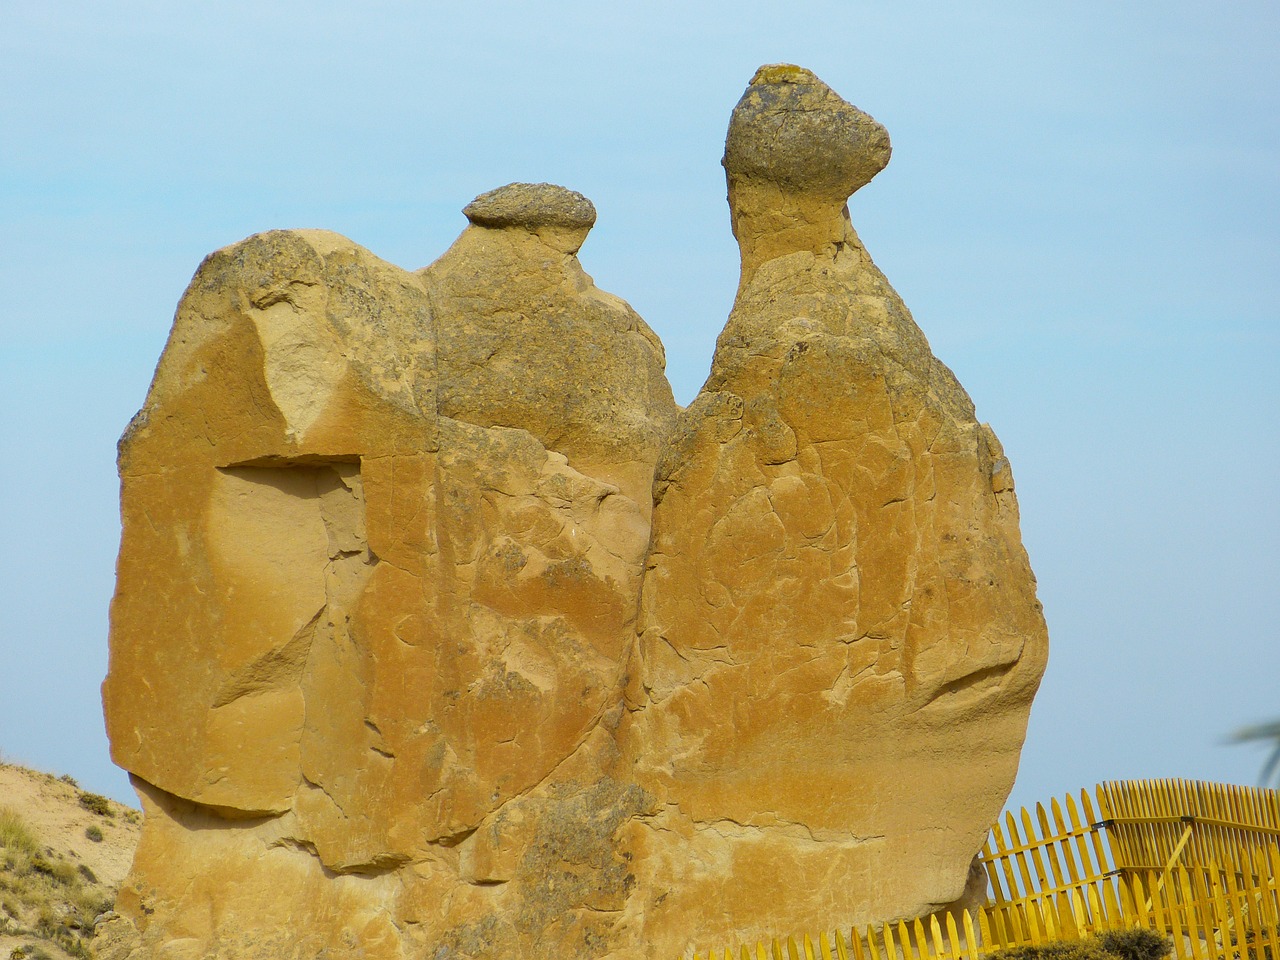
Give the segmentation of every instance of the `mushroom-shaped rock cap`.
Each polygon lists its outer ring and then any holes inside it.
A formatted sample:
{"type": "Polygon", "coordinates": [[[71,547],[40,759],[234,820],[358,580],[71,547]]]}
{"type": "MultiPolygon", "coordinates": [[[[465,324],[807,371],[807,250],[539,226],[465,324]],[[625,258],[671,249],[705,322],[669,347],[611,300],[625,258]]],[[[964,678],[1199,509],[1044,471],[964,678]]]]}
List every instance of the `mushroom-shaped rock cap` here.
{"type": "Polygon", "coordinates": [[[557,185],[546,183],[512,183],[479,195],[462,210],[471,223],[484,227],[499,228],[516,226],[531,230],[548,227],[587,231],[592,227],[596,218],[595,206],[582,194],[557,185]]]}
{"type": "Polygon", "coordinates": [[[730,179],[774,182],[786,190],[817,194],[842,201],[873,178],[888,162],[891,150],[887,130],[874,119],[841,98],[809,70],[789,64],[761,66],[732,113],[722,162],[730,179]]]}

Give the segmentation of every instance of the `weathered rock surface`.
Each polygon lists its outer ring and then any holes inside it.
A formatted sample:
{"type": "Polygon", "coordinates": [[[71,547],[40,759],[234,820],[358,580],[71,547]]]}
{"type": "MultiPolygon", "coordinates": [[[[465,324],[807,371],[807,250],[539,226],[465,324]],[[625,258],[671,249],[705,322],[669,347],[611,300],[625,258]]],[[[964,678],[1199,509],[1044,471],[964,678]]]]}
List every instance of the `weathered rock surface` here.
{"type": "Polygon", "coordinates": [[[586,197],[550,184],[513,184],[480,196],[465,209],[471,225],[434,265],[406,273],[333,233],[291,230],[258,235],[209,257],[185,294],[145,406],[120,443],[123,531],[104,701],[115,760],[132,773],[147,814],[143,839],[117,908],[134,933],[113,932],[110,957],[629,958],[678,955],[696,938],[745,936],[916,914],[961,896],[970,860],[1009,789],[1046,646],[1006,460],[854,234],[843,201],[888,162],[885,130],[801,68],[778,66],[759,71],[732,117],[724,160],[744,276],[706,387],[686,411],[673,404],[659,341],[626,302],[596,289],[575,256],[596,216],[586,197]]]}
{"type": "Polygon", "coordinates": [[[629,833],[642,889],[662,893],[641,906],[646,942],[679,951],[684,931],[697,929],[719,939],[921,914],[962,896],[969,864],[1012,786],[1030,703],[1045,664],[1046,632],[1018,528],[1009,464],[952,373],[933,356],[910,314],[866,253],[849,222],[845,199],[888,162],[885,130],[799,67],[775,66],[760,69],[731,120],[724,164],[744,274],[707,383],[685,412],[657,470],[654,523],[623,742],[635,781],[662,800],[662,814],[634,824],[629,833]]]}
{"type": "Polygon", "coordinates": [[[314,956],[354,935],[367,956],[402,956],[420,930],[422,944],[485,942],[511,955],[562,939],[590,939],[597,901],[623,896],[623,872],[607,835],[583,855],[590,896],[541,890],[566,855],[556,831],[587,847],[579,828],[602,808],[634,813],[638,790],[602,779],[599,754],[610,755],[648,537],[653,466],[675,415],[659,341],[626,303],[597,290],[574,256],[594,216],[586,199],[557,187],[512,185],[476,201],[488,210],[433,267],[416,274],[398,270],[337,235],[302,230],[259,235],[207,259],[184,297],[147,401],[120,445],[124,530],[113,616],[112,660],[104,694],[115,759],[133,774],[148,813],[147,830],[125,895],[149,949],[226,956],[314,956]]]}

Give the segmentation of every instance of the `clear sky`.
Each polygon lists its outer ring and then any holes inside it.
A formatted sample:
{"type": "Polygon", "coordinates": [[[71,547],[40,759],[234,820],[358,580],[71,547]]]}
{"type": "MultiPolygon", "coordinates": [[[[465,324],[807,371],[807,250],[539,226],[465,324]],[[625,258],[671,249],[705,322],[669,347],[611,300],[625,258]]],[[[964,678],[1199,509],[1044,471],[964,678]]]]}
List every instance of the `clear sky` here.
{"type": "Polygon", "coordinates": [[[333,228],[406,269],[432,262],[465,225],[460,209],[479,192],[513,181],[554,181],[589,195],[600,218],[580,257],[600,286],[629,300],[665,340],[676,398],[687,403],[699,388],[735,289],[737,266],[719,163],[728,114],[759,63],[802,63],[890,129],[894,160],[850,205],[861,238],[1003,441],[1014,467],[1027,544],[1051,630],[1051,662],[1035,707],[1014,800],[1031,803],[1109,778],[1171,776],[1253,782],[1265,751],[1222,744],[1232,728],[1280,713],[1280,8],[1271,0],[873,2],[349,2],[0,0],[0,431],[7,464],[0,559],[0,749],[6,757],[77,777],[86,787],[132,801],[125,776],[109,764],[99,702],[118,527],[114,443],[143,398],[180,294],[204,254],[263,229],[333,228]]]}

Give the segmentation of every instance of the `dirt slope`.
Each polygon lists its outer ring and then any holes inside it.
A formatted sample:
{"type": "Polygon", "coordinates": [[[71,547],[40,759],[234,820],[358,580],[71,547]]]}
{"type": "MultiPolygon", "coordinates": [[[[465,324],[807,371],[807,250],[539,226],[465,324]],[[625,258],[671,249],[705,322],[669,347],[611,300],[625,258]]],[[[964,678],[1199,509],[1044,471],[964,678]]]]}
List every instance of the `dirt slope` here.
{"type": "Polygon", "coordinates": [[[95,917],[111,908],[118,887],[130,867],[140,830],[141,814],[137,810],[79,789],[74,781],[0,762],[0,960],[13,957],[42,958],[86,957],[95,917]]]}

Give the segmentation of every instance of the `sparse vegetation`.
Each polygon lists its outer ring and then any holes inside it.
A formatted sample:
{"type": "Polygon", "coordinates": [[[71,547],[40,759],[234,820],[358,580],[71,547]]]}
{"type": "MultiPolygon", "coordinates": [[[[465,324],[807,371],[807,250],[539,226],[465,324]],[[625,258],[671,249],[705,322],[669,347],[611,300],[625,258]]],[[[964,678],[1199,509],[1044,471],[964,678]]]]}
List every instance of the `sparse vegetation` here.
{"type": "Polygon", "coordinates": [[[107,798],[100,795],[81,791],[78,797],[80,805],[94,814],[109,818],[114,818],[110,802],[107,798]]]}
{"type": "Polygon", "coordinates": [[[1118,960],[1161,960],[1171,953],[1173,945],[1171,940],[1152,930],[1136,928],[1125,930],[1110,931],[1079,940],[1061,940],[1038,945],[1028,945],[996,951],[989,955],[989,960],[1118,960]]]}
{"type": "Polygon", "coordinates": [[[95,843],[102,842],[104,835],[101,829],[97,825],[92,825],[86,828],[85,833],[86,838],[95,843]]]}
{"type": "MultiPolygon", "coordinates": [[[[0,925],[7,933],[32,935],[50,941],[75,957],[89,957],[85,941],[91,936],[94,918],[112,905],[109,897],[100,887],[92,871],[82,865],[78,867],[49,848],[43,847],[30,827],[12,810],[0,807],[0,925]]],[[[35,943],[14,948],[10,955],[21,960],[37,960],[50,955],[35,943]]]]}
{"type": "Polygon", "coordinates": [[[1152,930],[1139,928],[1109,931],[1098,934],[1095,939],[1100,943],[1105,951],[1124,960],[1160,960],[1170,954],[1173,944],[1168,938],[1152,930]]]}
{"type": "Polygon", "coordinates": [[[20,855],[29,856],[38,854],[39,846],[37,840],[26,825],[16,813],[4,807],[0,807],[0,848],[4,849],[6,859],[20,855]]]}

